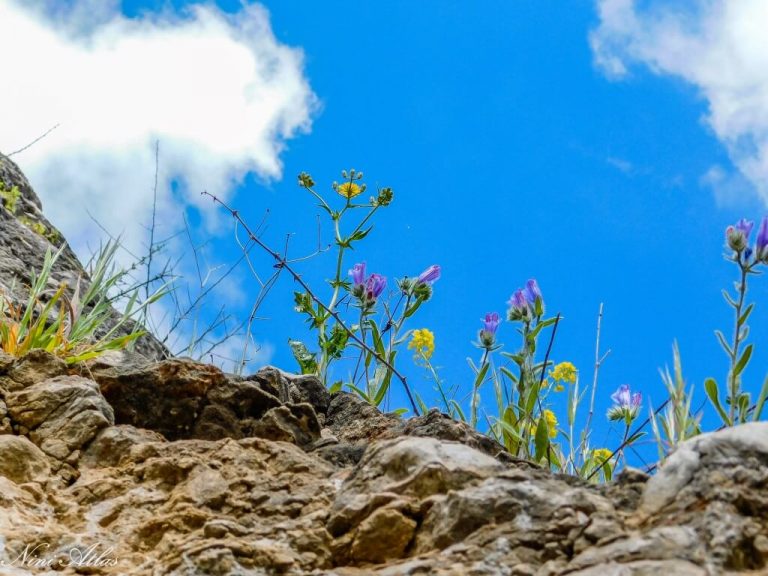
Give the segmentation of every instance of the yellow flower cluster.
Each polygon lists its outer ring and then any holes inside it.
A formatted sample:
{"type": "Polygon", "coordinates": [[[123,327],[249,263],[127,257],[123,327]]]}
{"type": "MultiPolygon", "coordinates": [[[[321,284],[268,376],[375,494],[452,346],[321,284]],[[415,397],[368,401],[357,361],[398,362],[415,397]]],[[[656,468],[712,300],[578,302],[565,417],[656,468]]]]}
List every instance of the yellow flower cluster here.
{"type": "Polygon", "coordinates": [[[417,329],[413,330],[411,340],[408,345],[408,348],[415,350],[415,358],[423,357],[423,358],[428,360],[432,356],[435,347],[434,342],[434,335],[429,329],[423,328],[425,329],[417,329]]]}
{"type": "Polygon", "coordinates": [[[577,370],[573,363],[565,361],[558,364],[550,371],[550,377],[558,383],[555,386],[555,391],[562,391],[564,388],[560,382],[564,382],[572,384],[576,382],[577,374],[577,370]]]}
{"type": "Polygon", "coordinates": [[[353,198],[358,195],[362,192],[362,188],[357,184],[353,182],[345,182],[337,186],[336,190],[338,194],[344,197],[349,199],[353,198]]]}
{"type": "Polygon", "coordinates": [[[593,459],[597,462],[601,464],[609,460],[612,455],[611,450],[604,448],[600,448],[592,451],[593,459]]]}

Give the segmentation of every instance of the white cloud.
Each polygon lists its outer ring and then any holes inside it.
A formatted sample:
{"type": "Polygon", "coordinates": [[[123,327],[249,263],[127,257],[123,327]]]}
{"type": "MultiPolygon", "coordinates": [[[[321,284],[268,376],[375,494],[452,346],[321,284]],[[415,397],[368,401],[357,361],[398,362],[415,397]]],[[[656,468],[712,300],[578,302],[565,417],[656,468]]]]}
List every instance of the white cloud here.
{"type": "MultiPolygon", "coordinates": [[[[706,121],[716,135],[725,145],[734,164],[753,186],[764,202],[768,205],[768,34],[764,31],[768,18],[768,3],[764,0],[692,0],[671,2],[664,0],[638,2],[634,0],[597,0],[600,24],[589,36],[596,64],[611,78],[621,78],[627,75],[634,64],[644,65],[656,74],[677,77],[696,87],[708,104],[706,121]]],[[[704,176],[704,181],[711,183],[713,174],[718,182],[717,169],[704,176]]]]}
{"type": "MultiPolygon", "coordinates": [[[[202,210],[202,227],[213,233],[221,213],[199,195],[205,189],[228,200],[247,172],[261,179],[281,178],[281,155],[287,140],[309,130],[318,102],[304,73],[302,50],[279,43],[272,32],[267,11],[257,3],[245,6],[236,14],[227,15],[211,6],[197,6],[181,15],[169,11],[125,19],[115,0],[77,0],[65,3],[52,0],[0,0],[0,50],[4,80],[0,94],[0,151],[9,154],[55,125],[60,127],[32,147],[12,157],[24,171],[43,202],[46,215],[62,232],[83,259],[103,235],[89,217],[89,212],[110,232],[122,235],[125,246],[136,254],[145,255],[153,196],[156,140],[160,142],[157,238],[164,238],[183,227],[182,212],[192,206],[202,210]]],[[[217,355],[226,356],[240,348],[239,340],[219,345],[217,355]]],[[[188,248],[183,237],[169,246],[171,260],[188,248]]],[[[176,335],[182,341],[196,332],[193,320],[176,335]]],[[[257,358],[267,362],[273,349],[266,343],[257,358]]],[[[165,303],[152,313],[159,320],[170,305],[165,303]]],[[[194,271],[191,261],[181,261],[180,270],[194,271]]],[[[232,292],[235,277],[219,291],[232,292]]],[[[234,303],[231,292],[222,299],[234,303]]]]}
{"type": "Polygon", "coordinates": [[[87,207],[108,229],[125,233],[128,246],[139,251],[151,208],[154,173],[154,142],[160,140],[160,223],[181,224],[179,208],[185,204],[202,205],[199,192],[205,189],[229,197],[237,182],[250,171],[265,179],[281,176],[280,154],[287,139],[309,129],[316,99],[304,75],[301,50],[281,44],[272,33],[267,11],[258,5],[245,6],[236,15],[225,15],[212,7],[197,6],[182,17],[174,14],[146,15],[134,20],[123,17],[112,2],[80,0],[67,10],[59,7],[63,3],[0,0],[0,52],[3,56],[4,89],[0,90],[0,149],[8,154],[59,122],[59,129],[15,158],[27,174],[44,203],[46,213],[81,254],[94,229],[83,209],[87,207]],[[171,180],[183,183],[182,191],[174,197],[168,192],[171,180]]]}

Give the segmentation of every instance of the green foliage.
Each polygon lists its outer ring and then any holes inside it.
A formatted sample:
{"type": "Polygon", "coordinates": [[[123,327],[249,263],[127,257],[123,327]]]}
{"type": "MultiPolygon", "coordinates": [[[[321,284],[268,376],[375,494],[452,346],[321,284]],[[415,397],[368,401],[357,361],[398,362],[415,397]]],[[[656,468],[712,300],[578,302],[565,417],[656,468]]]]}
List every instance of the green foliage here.
{"type": "Polygon", "coordinates": [[[652,410],[650,415],[653,432],[657,442],[660,460],[662,460],[683,442],[701,433],[700,422],[701,416],[692,413],[693,385],[686,392],[686,384],[683,375],[682,364],[678,347],[676,341],[673,346],[673,370],[671,374],[668,368],[659,372],[668,394],[668,402],[664,412],[658,417],[652,410]]]}
{"type": "Polygon", "coordinates": [[[0,199],[2,199],[3,206],[12,214],[15,214],[20,196],[21,196],[19,188],[17,186],[7,187],[4,183],[0,181],[0,199]]]}
{"type": "Polygon", "coordinates": [[[166,293],[165,289],[158,291],[147,301],[137,304],[138,290],[130,295],[125,310],[116,323],[101,336],[96,336],[98,329],[111,319],[113,314],[109,294],[117,285],[124,274],[114,266],[113,262],[118,243],[110,242],[102,246],[90,271],[90,283],[82,294],[80,280],[71,297],[67,297],[67,285],[61,284],[54,290],[49,290],[50,276],[54,264],[61,255],[63,248],[54,253],[47,251],[41,271],[30,276],[29,296],[25,305],[16,305],[5,295],[0,295],[0,347],[4,352],[16,356],[21,356],[34,349],[42,349],[61,357],[69,364],[93,358],[108,350],[123,349],[143,334],[136,324],[128,334],[118,335],[119,330],[134,316],[166,293]]]}

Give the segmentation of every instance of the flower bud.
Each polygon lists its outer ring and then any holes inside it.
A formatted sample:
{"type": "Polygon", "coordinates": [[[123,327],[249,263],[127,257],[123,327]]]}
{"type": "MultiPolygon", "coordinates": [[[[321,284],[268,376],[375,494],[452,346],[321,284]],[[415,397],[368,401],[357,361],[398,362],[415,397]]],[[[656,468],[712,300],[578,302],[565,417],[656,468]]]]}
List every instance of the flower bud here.
{"type": "Polygon", "coordinates": [[[758,232],[755,248],[755,258],[757,262],[768,263],[768,215],[762,219],[758,232]]]}

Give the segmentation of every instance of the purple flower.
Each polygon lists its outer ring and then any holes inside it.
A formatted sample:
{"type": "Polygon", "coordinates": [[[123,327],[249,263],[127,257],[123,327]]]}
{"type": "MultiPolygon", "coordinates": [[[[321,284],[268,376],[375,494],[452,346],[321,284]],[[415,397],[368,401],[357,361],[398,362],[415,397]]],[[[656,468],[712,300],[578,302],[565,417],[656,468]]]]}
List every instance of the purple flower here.
{"type": "Polygon", "coordinates": [[[524,289],[526,299],[530,304],[534,305],[537,299],[543,299],[541,292],[539,288],[535,279],[529,279],[524,289]]]}
{"type": "Polygon", "coordinates": [[[743,218],[738,221],[735,228],[744,234],[745,238],[749,238],[754,225],[754,221],[749,221],[743,218]]]}
{"type": "Polygon", "coordinates": [[[756,256],[756,260],[768,263],[768,215],[762,219],[758,232],[755,249],[756,256]]]}
{"type": "Polygon", "coordinates": [[[381,295],[386,286],[386,278],[380,274],[374,273],[367,278],[365,285],[365,293],[368,300],[373,301],[381,295]]]}
{"type": "Polygon", "coordinates": [[[512,308],[513,310],[522,314],[527,310],[528,306],[528,302],[525,295],[524,291],[521,289],[517,289],[513,294],[511,298],[508,303],[512,308]]]}
{"type": "Polygon", "coordinates": [[[417,283],[425,283],[430,285],[439,279],[441,274],[441,270],[439,265],[432,265],[425,270],[419,275],[417,279],[417,283]]]}
{"type": "Polygon", "coordinates": [[[639,392],[632,394],[629,386],[625,384],[620,386],[610,397],[614,404],[608,411],[608,418],[613,421],[624,420],[628,426],[636,417],[640,407],[643,395],[639,392]]]}
{"type": "Polygon", "coordinates": [[[733,250],[738,253],[742,252],[747,248],[750,235],[754,225],[754,222],[741,218],[735,226],[729,226],[726,230],[726,238],[728,246],[733,250]]]}
{"type": "Polygon", "coordinates": [[[362,262],[354,265],[348,272],[352,279],[354,285],[362,285],[365,281],[366,263],[362,262]]]}
{"type": "Polygon", "coordinates": [[[486,314],[484,319],[482,321],[484,326],[483,331],[490,333],[495,335],[498,328],[500,324],[500,318],[498,313],[494,312],[486,314]]]}
{"type": "Polygon", "coordinates": [[[480,319],[483,323],[483,327],[479,332],[479,339],[481,347],[491,350],[495,343],[495,335],[501,321],[498,313],[493,312],[486,314],[484,319],[480,319]]]}
{"type": "Polygon", "coordinates": [[[639,392],[632,394],[628,385],[625,384],[620,386],[618,390],[613,394],[611,396],[611,400],[620,407],[625,408],[630,408],[635,409],[639,407],[641,403],[642,396],[639,392]]]}

